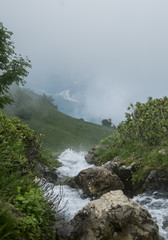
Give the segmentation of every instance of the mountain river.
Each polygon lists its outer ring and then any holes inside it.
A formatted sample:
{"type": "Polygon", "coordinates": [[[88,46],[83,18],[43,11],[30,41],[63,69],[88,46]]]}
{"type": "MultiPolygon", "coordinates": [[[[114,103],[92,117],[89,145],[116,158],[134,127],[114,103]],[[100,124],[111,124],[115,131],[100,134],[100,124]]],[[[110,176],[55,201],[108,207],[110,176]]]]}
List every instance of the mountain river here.
{"type": "MultiPolygon", "coordinates": [[[[157,223],[159,227],[160,235],[166,240],[168,240],[168,193],[158,192],[151,193],[153,194],[145,193],[141,194],[133,198],[133,200],[139,203],[150,212],[153,218],[157,223]]],[[[61,194],[62,195],[61,199],[61,203],[59,205],[59,209],[63,209],[62,211],[68,220],[72,219],[77,211],[83,208],[85,204],[86,204],[91,200],[88,198],[84,198],[82,191],[78,191],[72,188],[67,185],[62,186],[64,187],[56,186],[54,188],[54,194],[61,194]]],[[[70,149],[66,149],[59,157],[59,161],[64,165],[58,169],[58,173],[61,180],[65,180],[67,177],[71,177],[75,176],[82,170],[93,166],[86,162],[84,157],[86,153],[84,152],[76,152],[70,149]]]]}

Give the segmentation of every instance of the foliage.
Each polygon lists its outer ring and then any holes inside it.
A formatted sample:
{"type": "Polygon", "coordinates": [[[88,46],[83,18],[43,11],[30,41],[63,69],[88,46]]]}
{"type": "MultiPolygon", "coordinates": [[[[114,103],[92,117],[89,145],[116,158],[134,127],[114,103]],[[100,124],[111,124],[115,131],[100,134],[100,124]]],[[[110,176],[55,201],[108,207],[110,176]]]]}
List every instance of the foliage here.
{"type": "MultiPolygon", "coordinates": [[[[159,147],[156,147],[152,149],[151,150],[141,154],[142,156],[143,162],[142,159],[139,163],[139,167],[138,170],[133,176],[133,182],[136,183],[136,182],[141,180],[141,179],[146,177],[151,170],[157,170],[155,169],[166,171],[164,172],[168,172],[168,151],[167,153],[168,147],[168,143],[166,147],[166,151],[165,153],[165,148],[163,152],[162,151],[159,147]]],[[[142,150],[145,150],[143,147],[142,150]]]]}
{"type": "Polygon", "coordinates": [[[100,147],[95,150],[95,156],[98,156],[98,162],[100,165],[104,163],[117,157],[118,165],[128,165],[132,163],[136,164],[136,171],[133,176],[133,182],[139,181],[145,177],[146,177],[150,170],[156,169],[166,171],[168,172],[168,138],[167,140],[168,132],[168,98],[166,97],[159,99],[153,99],[149,97],[147,103],[141,103],[137,102],[135,106],[131,103],[128,109],[130,112],[126,114],[126,120],[120,123],[117,129],[113,135],[107,138],[103,139],[100,143],[100,147]]]}
{"type": "Polygon", "coordinates": [[[18,233],[17,229],[16,231],[17,223],[17,218],[15,214],[13,213],[11,208],[10,205],[1,199],[0,204],[0,240],[4,239],[6,240],[17,239],[18,233]]]}
{"type": "MultiPolygon", "coordinates": [[[[44,190],[40,188],[36,182],[35,169],[37,162],[45,160],[48,163],[42,153],[39,139],[36,135],[35,132],[25,125],[17,118],[10,119],[0,112],[0,193],[0,240],[4,239],[9,240],[25,239],[29,240],[38,239],[36,240],[50,239],[54,239],[53,225],[55,224],[55,213],[52,208],[52,203],[48,201],[44,195],[44,190]]],[[[30,62],[28,58],[24,59],[15,53],[13,43],[11,40],[12,33],[10,32],[0,22],[0,104],[0,108],[2,108],[8,103],[12,103],[12,98],[9,89],[10,85],[14,83],[17,85],[25,83],[24,79],[28,74],[27,67],[31,67],[30,62]]],[[[23,119],[30,119],[29,113],[23,108],[19,108],[21,94],[18,94],[18,102],[16,103],[17,115],[23,119]]]]}
{"type": "Polygon", "coordinates": [[[22,171],[22,173],[26,172],[28,168],[24,166],[30,165],[29,166],[29,168],[34,166],[35,162],[35,160],[37,160],[40,149],[40,145],[38,139],[33,130],[32,130],[27,126],[22,124],[20,120],[18,118],[8,119],[4,114],[0,113],[0,150],[1,154],[0,165],[0,169],[5,167],[7,170],[9,175],[13,171],[17,172],[22,171]]]}
{"type": "Polygon", "coordinates": [[[23,86],[24,82],[24,78],[28,75],[28,71],[26,69],[31,66],[30,61],[28,58],[24,59],[21,55],[17,55],[14,50],[14,46],[12,41],[11,40],[12,32],[9,31],[4,27],[2,22],[0,22],[0,74],[0,108],[2,108],[7,104],[12,102],[12,98],[9,94],[9,86],[13,83],[19,84],[20,82],[23,86]]]}
{"type": "Polygon", "coordinates": [[[115,127],[114,126],[112,123],[112,119],[103,119],[101,122],[103,126],[111,127],[115,127]]]}
{"type": "MultiPolygon", "coordinates": [[[[63,165],[58,161],[58,158],[60,154],[60,152],[58,152],[52,153],[48,148],[47,150],[46,148],[42,150],[41,155],[40,162],[44,164],[45,165],[47,165],[50,170],[50,166],[55,167],[59,167],[63,165]]],[[[51,170],[52,172],[52,169],[51,170]]]]}
{"type": "MultiPolygon", "coordinates": [[[[50,228],[52,227],[52,223],[51,218],[49,222],[49,220],[46,216],[48,215],[47,210],[47,205],[44,199],[44,196],[40,189],[40,188],[35,185],[34,184],[34,188],[31,183],[26,191],[24,190],[19,186],[17,187],[18,193],[14,199],[13,201],[15,206],[17,210],[23,213],[23,217],[19,219],[18,218],[18,223],[20,230],[25,236],[29,233],[29,239],[41,239],[48,236],[49,237],[54,237],[52,232],[50,228]],[[45,234],[44,231],[45,231],[47,232],[45,234]],[[43,229],[43,233],[41,230],[43,229]]],[[[54,221],[54,214],[52,217],[54,221]]]]}
{"type": "Polygon", "coordinates": [[[133,141],[131,140],[137,141],[135,140],[140,141],[150,146],[154,146],[164,144],[164,142],[167,138],[168,134],[168,98],[166,97],[158,99],[153,99],[149,97],[147,102],[143,103],[137,102],[134,107],[131,103],[128,109],[131,113],[126,113],[126,120],[125,122],[120,124],[118,128],[121,138],[122,138],[126,141],[133,141]]]}
{"type": "Polygon", "coordinates": [[[0,214],[0,222],[2,222],[2,226],[0,230],[3,234],[3,239],[40,239],[54,239],[52,227],[55,221],[54,213],[46,200],[42,191],[39,187],[35,180],[35,167],[38,161],[44,161],[45,156],[43,156],[39,140],[34,131],[24,124],[17,118],[10,119],[0,112],[0,189],[0,205],[2,201],[4,201],[4,205],[9,206],[6,211],[6,215],[11,215],[11,222],[4,218],[4,214],[0,214]],[[9,225],[9,228],[5,227],[9,225]]]}

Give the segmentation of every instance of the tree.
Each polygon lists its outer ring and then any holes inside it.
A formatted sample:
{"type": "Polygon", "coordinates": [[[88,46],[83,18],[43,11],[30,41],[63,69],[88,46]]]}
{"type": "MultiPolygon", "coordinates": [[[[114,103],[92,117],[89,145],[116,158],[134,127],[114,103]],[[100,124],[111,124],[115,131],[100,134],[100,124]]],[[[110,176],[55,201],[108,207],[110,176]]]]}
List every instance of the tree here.
{"type": "Polygon", "coordinates": [[[9,93],[9,86],[15,82],[18,86],[20,82],[23,86],[25,84],[25,80],[24,79],[28,74],[27,68],[29,67],[30,68],[31,66],[30,61],[26,56],[25,60],[19,53],[19,55],[15,53],[15,48],[12,41],[11,42],[11,37],[13,33],[9,31],[4,27],[2,22],[0,22],[0,108],[2,108],[7,104],[11,103],[13,101],[12,97],[9,93]]]}
{"type": "Polygon", "coordinates": [[[111,127],[112,124],[112,120],[110,119],[103,119],[101,123],[102,123],[103,126],[106,126],[111,127]]]}

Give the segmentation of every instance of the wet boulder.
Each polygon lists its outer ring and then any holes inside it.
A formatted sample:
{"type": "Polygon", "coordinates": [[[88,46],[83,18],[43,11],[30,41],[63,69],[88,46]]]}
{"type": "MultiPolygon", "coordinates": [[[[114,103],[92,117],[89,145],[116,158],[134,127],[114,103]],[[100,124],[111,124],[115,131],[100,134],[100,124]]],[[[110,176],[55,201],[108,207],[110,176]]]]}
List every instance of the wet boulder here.
{"type": "Polygon", "coordinates": [[[134,166],[130,165],[128,166],[124,165],[120,165],[117,163],[121,161],[120,160],[117,156],[114,160],[110,161],[109,161],[103,165],[102,166],[107,169],[111,171],[117,175],[120,178],[124,185],[124,193],[127,195],[132,197],[134,192],[134,188],[132,180],[132,176],[133,174],[136,170],[134,166]]]}
{"type": "Polygon", "coordinates": [[[146,191],[154,191],[158,190],[163,191],[167,191],[168,189],[168,173],[160,170],[151,170],[146,178],[143,183],[141,187],[141,192],[146,191]]]}
{"type": "Polygon", "coordinates": [[[143,240],[157,240],[161,239],[158,233],[158,228],[156,224],[152,219],[150,214],[137,203],[128,198],[124,195],[122,191],[118,190],[119,191],[111,191],[105,194],[99,199],[89,202],[83,209],[78,212],[72,220],[64,225],[61,225],[57,230],[57,234],[58,240],[63,240],[67,239],[72,240],[143,240]]]}
{"type": "Polygon", "coordinates": [[[86,161],[90,164],[98,165],[98,155],[96,153],[96,149],[100,147],[99,145],[98,145],[94,147],[90,150],[89,151],[86,155],[85,158],[86,161]]]}
{"type": "Polygon", "coordinates": [[[77,189],[82,189],[84,194],[85,194],[91,197],[99,197],[105,193],[106,193],[112,190],[121,190],[125,187],[124,186],[122,182],[116,174],[115,174],[111,171],[103,167],[93,167],[81,171],[78,175],[74,177],[69,180],[68,185],[77,189]]]}

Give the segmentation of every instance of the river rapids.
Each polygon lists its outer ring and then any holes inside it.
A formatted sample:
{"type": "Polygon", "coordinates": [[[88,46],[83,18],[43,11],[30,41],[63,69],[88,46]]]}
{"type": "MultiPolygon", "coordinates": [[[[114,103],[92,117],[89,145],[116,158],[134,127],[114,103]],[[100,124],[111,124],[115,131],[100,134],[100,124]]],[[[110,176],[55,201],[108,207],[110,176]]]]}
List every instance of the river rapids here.
{"type": "MultiPolygon", "coordinates": [[[[152,193],[144,193],[137,196],[132,199],[139,203],[150,212],[154,220],[158,224],[159,228],[160,235],[166,240],[168,240],[168,193],[160,192],[156,192],[152,193]]],[[[86,204],[92,199],[88,198],[84,198],[83,192],[72,188],[67,185],[61,186],[63,187],[57,186],[54,187],[54,193],[58,195],[61,191],[62,197],[61,203],[59,204],[59,208],[63,210],[67,220],[72,219],[77,211],[83,208],[85,204],[86,204]]],[[[81,170],[94,166],[88,164],[85,159],[85,152],[76,152],[70,149],[66,149],[59,157],[59,161],[63,164],[62,167],[58,168],[59,179],[65,180],[68,177],[76,176],[81,170]]]]}

